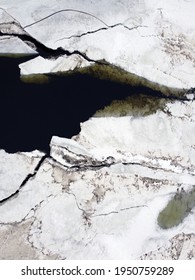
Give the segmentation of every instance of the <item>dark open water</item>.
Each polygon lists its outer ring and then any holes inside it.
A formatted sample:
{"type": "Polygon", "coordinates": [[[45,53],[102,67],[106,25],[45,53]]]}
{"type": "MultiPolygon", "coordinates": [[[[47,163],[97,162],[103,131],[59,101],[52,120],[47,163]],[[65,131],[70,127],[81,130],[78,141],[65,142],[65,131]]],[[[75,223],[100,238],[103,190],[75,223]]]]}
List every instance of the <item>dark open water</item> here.
{"type": "Polygon", "coordinates": [[[64,76],[50,75],[49,79],[49,83],[41,84],[25,83],[20,80],[19,64],[29,59],[29,57],[25,58],[20,58],[0,57],[0,148],[12,153],[20,151],[30,151],[38,149],[49,153],[49,144],[52,136],[56,135],[69,138],[79,133],[80,129],[80,122],[84,122],[92,116],[98,110],[109,104],[116,99],[120,100],[132,95],[143,93],[150,96],[156,96],[161,97],[160,93],[144,87],[133,87],[109,81],[101,80],[95,78],[89,75],[79,74],[64,76]]]}
{"type": "Polygon", "coordinates": [[[0,57],[0,148],[4,149],[8,152],[29,151],[36,149],[49,152],[49,143],[53,135],[68,137],[78,134],[80,130],[80,122],[86,121],[89,118],[99,109],[110,103],[114,99],[124,98],[131,93],[129,86],[124,86],[111,82],[99,80],[86,75],[77,74],[66,77],[55,76],[50,78],[50,82],[46,84],[33,84],[25,83],[20,80],[18,64],[28,59],[26,58],[16,58],[0,57]]]}

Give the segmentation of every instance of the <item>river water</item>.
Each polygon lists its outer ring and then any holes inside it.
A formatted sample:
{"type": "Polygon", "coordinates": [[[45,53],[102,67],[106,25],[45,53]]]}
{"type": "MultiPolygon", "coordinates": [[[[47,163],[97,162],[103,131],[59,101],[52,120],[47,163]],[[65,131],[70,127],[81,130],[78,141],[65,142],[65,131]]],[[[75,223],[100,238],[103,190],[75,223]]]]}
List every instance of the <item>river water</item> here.
{"type": "Polygon", "coordinates": [[[98,110],[109,104],[114,99],[119,99],[128,96],[131,92],[129,86],[124,86],[107,81],[99,80],[88,75],[77,74],[65,76],[50,76],[47,83],[25,83],[21,81],[18,64],[19,64],[30,58],[0,57],[0,118],[1,122],[0,131],[0,148],[4,149],[8,152],[29,151],[36,149],[49,152],[49,143],[53,135],[65,137],[70,137],[80,132],[80,122],[86,121],[89,118],[98,110]]]}
{"type": "Polygon", "coordinates": [[[45,152],[49,152],[49,145],[52,135],[69,138],[79,133],[80,129],[80,123],[86,121],[92,116],[99,117],[118,117],[127,115],[138,116],[142,116],[150,114],[163,107],[167,101],[160,92],[152,90],[143,86],[133,86],[98,78],[87,73],[78,73],[62,75],[33,76],[35,77],[27,76],[26,80],[21,80],[19,68],[19,64],[31,58],[29,57],[16,57],[0,56],[0,117],[1,123],[0,130],[0,149],[4,149],[8,152],[29,151],[37,149],[45,152]]]}

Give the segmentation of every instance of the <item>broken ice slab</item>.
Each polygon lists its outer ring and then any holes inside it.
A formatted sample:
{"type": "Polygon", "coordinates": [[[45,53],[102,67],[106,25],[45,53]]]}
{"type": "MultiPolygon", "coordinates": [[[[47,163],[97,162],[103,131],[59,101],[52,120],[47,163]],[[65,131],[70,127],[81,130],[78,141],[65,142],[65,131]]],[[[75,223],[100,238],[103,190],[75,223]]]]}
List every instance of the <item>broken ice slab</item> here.
{"type": "Polygon", "coordinates": [[[27,176],[29,174],[34,172],[34,170],[44,154],[38,151],[36,151],[29,153],[21,153],[9,154],[4,151],[5,150],[0,150],[0,202],[4,200],[11,195],[17,191],[24,180],[27,176]]]}

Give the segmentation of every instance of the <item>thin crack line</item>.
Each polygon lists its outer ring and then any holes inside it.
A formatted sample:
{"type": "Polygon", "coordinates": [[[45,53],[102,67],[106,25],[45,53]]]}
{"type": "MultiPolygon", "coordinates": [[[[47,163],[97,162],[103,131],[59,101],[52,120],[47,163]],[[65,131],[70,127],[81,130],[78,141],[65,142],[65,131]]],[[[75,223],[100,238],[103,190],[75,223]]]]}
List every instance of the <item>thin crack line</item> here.
{"type": "Polygon", "coordinates": [[[77,199],[76,195],[73,193],[68,191],[64,192],[69,195],[72,195],[74,197],[75,201],[76,204],[78,209],[84,213],[86,213],[86,211],[80,207],[78,202],[77,199]]]}
{"type": "Polygon", "coordinates": [[[118,214],[123,211],[127,211],[132,209],[139,208],[147,207],[147,205],[137,205],[139,206],[135,206],[124,208],[122,208],[117,211],[112,211],[108,213],[104,213],[96,215],[91,215],[91,219],[92,218],[103,216],[107,216],[113,214],[118,214]]]}
{"type": "Polygon", "coordinates": [[[86,54],[76,50],[72,52],[71,52],[60,47],[56,49],[52,49],[43,44],[28,34],[22,34],[12,33],[12,34],[0,31],[0,36],[10,36],[20,38],[24,43],[25,41],[33,43],[35,46],[36,50],[40,56],[47,59],[51,59],[65,55],[69,56],[74,55],[78,55],[84,59],[89,62],[96,63],[102,65],[108,65],[108,63],[103,61],[97,60],[92,59],[86,55],[86,54]]]}
{"type": "Polygon", "coordinates": [[[108,213],[105,213],[96,215],[92,215],[91,218],[93,218],[103,216],[107,216],[113,214],[119,214],[120,210],[118,211],[112,211],[108,213]]]}
{"type": "Polygon", "coordinates": [[[56,43],[63,40],[68,40],[74,38],[80,38],[84,36],[89,34],[93,34],[103,30],[108,30],[108,29],[107,27],[104,27],[100,28],[96,30],[86,32],[79,35],[72,35],[68,37],[64,37],[57,40],[54,42],[56,43]]]}
{"type": "Polygon", "coordinates": [[[180,82],[186,84],[184,85],[188,86],[188,83],[184,81],[178,77],[177,77],[171,73],[168,73],[164,70],[159,69],[161,68],[155,67],[157,71],[159,71],[168,76],[173,78],[174,79],[175,79],[180,82]]]}
{"type": "Polygon", "coordinates": [[[37,21],[33,23],[27,25],[22,28],[27,28],[32,26],[49,18],[57,14],[65,12],[72,12],[81,13],[92,17],[96,19],[102,23],[106,26],[108,26],[105,22],[94,15],[87,12],[82,11],[74,9],[62,9],[64,10],[57,11],[37,21]]]}
{"type": "Polygon", "coordinates": [[[149,207],[146,205],[140,205],[136,206],[129,207],[123,208],[122,208],[118,211],[124,211],[137,208],[149,207]]]}
{"type": "Polygon", "coordinates": [[[93,34],[99,32],[99,31],[108,30],[114,28],[118,26],[121,26],[129,30],[129,31],[143,27],[147,27],[149,26],[145,26],[139,25],[140,26],[135,26],[131,28],[127,26],[122,23],[118,23],[113,25],[109,25],[106,27],[104,27],[94,30],[82,33],[79,35],[72,35],[68,37],[64,37],[57,40],[54,42],[56,43],[63,40],[68,40],[74,38],[80,38],[84,36],[89,34],[93,34]]]}
{"type": "Polygon", "coordinates": [[[39,204],[43,202],[42,200],[40,203],[39,203],[29,210],[29,212],[19,221],[9,222],[5,223],[7,222],[0,222],[0,225],[3,226],[15,226],[20,224],[28,220],[28,219],[30,220],[31,218],[31,217],[29,218],[28,218],[28,217],[32,210],[33,211],[35,215],[36,209],[36,208],[39,204]]]}
{"type": "MultiPolygon", "coordinates": [[[[43,200],[41,201],[32,208],[31,211],[33,210],[34,212],[34,214],[32,218],[32,221],[29,228],[30,228],[27,235],[26,239],[29,244],[30,244],[31,248],[39,250],[43,255],[48,255],[43,252],[45,248],[40,248],[34,245],[33,239],[32,241],[30,240],[33,235],[36,234],[40,235],[39,228],[40,230],[42,229],[38,227],[36,232],[31,233],[31,231],[36,220],[39,222],[41,221],[35,216],[35,215],[37,211],[41,208],[42,203],[46,202],[47,205],[48,201],[48,199],[51,197],[55,197],[53,198],[57,197],[52,194],[48,195],[47,198],[46,197],[47,201],[43,200]]],[[[29,215],[30,211],[29,212],[25,217],[27,217],[29,215]]],[[[45,206],[42,207],[42,208],[43,209],[45,206]]]]}

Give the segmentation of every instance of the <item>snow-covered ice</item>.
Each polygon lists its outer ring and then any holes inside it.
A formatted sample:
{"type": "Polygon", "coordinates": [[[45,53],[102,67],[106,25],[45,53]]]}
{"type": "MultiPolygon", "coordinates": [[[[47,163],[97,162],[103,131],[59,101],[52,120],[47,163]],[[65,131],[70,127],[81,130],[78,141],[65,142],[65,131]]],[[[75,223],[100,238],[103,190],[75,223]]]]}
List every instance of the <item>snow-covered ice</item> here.
{"type": "MultiPolygon", "coordinates": [[[[24,237],[39,259],[42,255],[50,257],[55,256],[59,259],[174,259],[190,259],[195,257],[194,243],[195,221],[194,217],[195,213],[194,208],[178,225],[165,230],[158,225],[158,215],[174,197],[178,188],[189,192],[195,184],[194,167],[194,101],[176,101],[167,103],[163,111],[158,110],[150,116],[108,118],[93,118],[82,124],[81,133],[70,139],[53,137],[51,141],[51,158],[45,159],[37,172],[20,190],[18,194],[1,205],[0,220],[3,229],[17,224],[23,226],[25,221],[29,223],[28,230],[24,232],[24,237]]],[[[27,152],[25,156],[31,156],[27,152]]]]}
{"type": "MultiPolygon", "coordinates": [[[[9,154],[0,149],[0,244],[0,258],[6,256],[11,257],[7,252],[12,252],[16,258],[101,259],[195,259],[195,209],[191,211],[179,225],[165,230],[158,225],[158,217],[169,201],[174,198],[178,189],[191,190],[195,184],[195,105],[193,89],[186,96],[185,100],[173,100],[169,99],[155,110],[144,115],[131,114],[121,117],[93,117],[81,124],[81,132],[70,139],[53,136],[50,145],[50,157],[43,160],[43,154],[39,152],[9,154]]],[[[148,81],[159,85],[180,90],[195,88],[195,50],[195,26],[194,15],[195,1],[174,0],[170,1],[146,0],[76,1],[59,0],[47,1],[0,0],[0,53],[25,53],[34,52],[34,46],[39,45],[36,51],[41,55],[20,65],[21,74],[52,73],[62,71],[72,71],[91,66],[98,62],[114,66],[116,71],[123,70],[141,77],[148,85],[148,81]],[[47,54],[42,51],[39,43],[43,44],[47,54]]]]}
{"type": "MultiPolygon", "coordinates": [[[[46,58],[36,58],[35,61],[29,61],[20,65],[21,73],[25,75],[30,74],[56,72],[74,70],[75,61],[78,68],[90,63],[88,61],[79,64],[80,59],[86,60],[86,56],[91,60],[95,62],[101,60],[118,67],[128,72],[147,79],[149,81],[172,88],[183,89],[188,89],[195,87],[194,76],[194,68],[195,56],[194,47],[195,41],[194,24],[194,13],[195,1],[173,0],[172,1],[144,0],[100,1],[62,1],[58,0],[52,1],[27,1],[15,0],[13,1],[1,1],[1,7],[0,22],[6,22],[9,16],[15,23],[20,24],[22,30],[49,48],[55,50],[60,48],[70,52],[79,52],[83,55],[82,59],[78,56],[69,56],[68,62],[66,57],[42,61],[46,58]]],[[[6,52],[7,46],[6,40],[4,49],[1,41],[1,52],[6,52]]],[[[0,25],[0,31],[3,27],[0,25]]]]}
{"type": "Polygon", "coordinates": [[[33,174],[34,170],[41,159],[44,155],[43,153],[36,151],[35,151],[31,153],[23,153],[9,154],[4,151],[5,150],[0,150],[0,201],[4,200],[5,199],[16,192],[19,188],[20,186],[29,174],[33,174]]]}

